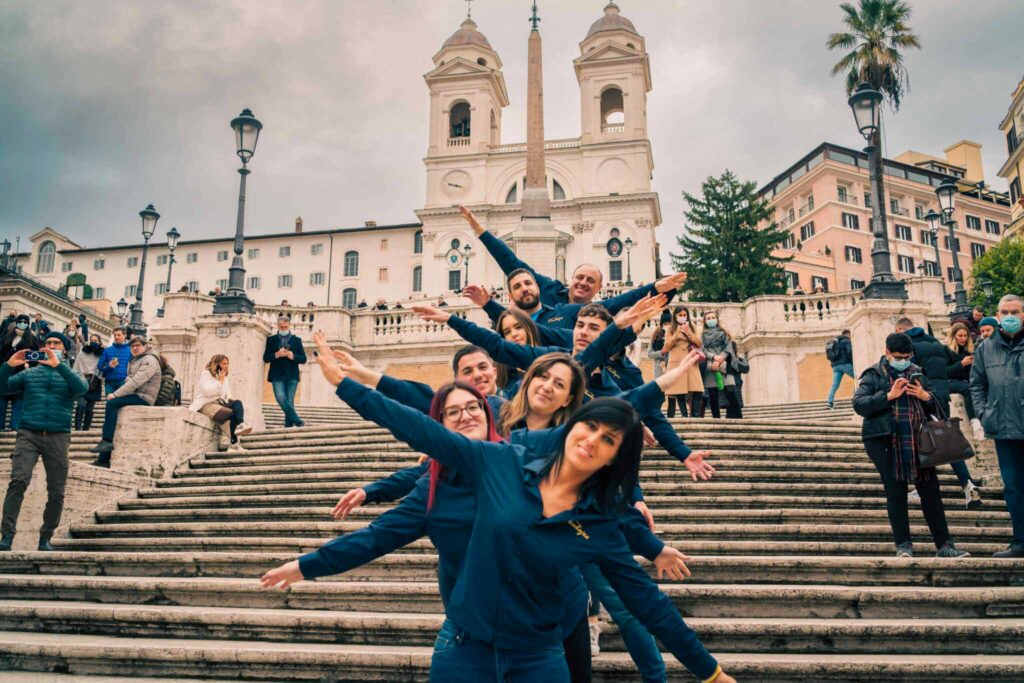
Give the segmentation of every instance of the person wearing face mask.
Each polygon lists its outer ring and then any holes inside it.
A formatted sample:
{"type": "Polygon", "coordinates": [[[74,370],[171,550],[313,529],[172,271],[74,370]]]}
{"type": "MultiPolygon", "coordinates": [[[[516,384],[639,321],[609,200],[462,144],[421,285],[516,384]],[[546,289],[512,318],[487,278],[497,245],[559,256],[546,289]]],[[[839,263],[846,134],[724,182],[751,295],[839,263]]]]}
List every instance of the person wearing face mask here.
{"type": "Polygon", "coordinates": [[[36,463],[42,458],[46,478],[47,498],[38,540],[38,551],[54,550],[50,540],[61,519],[69,464],[68,456],[73,407],[76,397],[87,391],[87,384],[83,377],[72,370],[64,355],[68,341],[61,333],[49,332],[44,339],[45,360],[35,361],[35,367],[28,367],[27,349],[19,350],[0,366],[0,394],[12,389],[24,395],[25,407],[11,459],[11,475],[4,501],[2,521],[0,525],[0,551],[11,551],[25,491],[29,486],[36,463]]]}
{"type": "MultiPolygon", "coordinates": [[[[702,345],[701,337],[695,331],[688,308],[684,306],[678,306],[673,310],[672,321],[666,336],[664,350],[668,355],[668,365],[673,368],[694,349],[700,349],[702,345]]],[[[668,397],[668,406],[667,417],[671,420],[675,415],[677,402],[682,417],[692,416],[696,417],[700,415],[703,401],[704,384],[699,367],[695,365],[678,381],[665,392],[668,397]],[[689,400],[689,412],[686,406],[689,400]]]]}
{"type": "Polygon", "coordinates": [[[908,485],[914,485],[920,497],[921,507],[939,558],[965,558],[967,553],[957,548],[950,537],[936,469],[921,467],[915,434],[917,425],[939,411],[928,377],[911,360],[914,354],[914,346],[910,337],[901,333],[889,334],[886,340],[885,356],[862,373],[853,400],[853,407],[856,413],[864,418],[862,425],[862,439],[868,455],[880,475],[885,491],[888,517],[898,557],[913,557],[908,508],[908,485]]]}
{"type": "Polygon", "coordinates": [[[290,316],[281,313],[277,320],[277,333],[270,335],[267,339],[262,361],[269,364],[268,379],[272,386],[275,398],[285,416],[285,428],[302,427],[306,424],[298,414],[294,406],[295,396],[300,379],[299,365],[306,363],[306,356],[302,340],[291,332],[290,316]]]}
{"type": "MultiPolygon", "coordinates": [[[[5,363],[18,352],[24,350],[37,350],[41,344],[30,328],[30,318],[24,314],[19,314],[7,328],[5,333],[0,341],[0,363],[5,363]]],[[[24,405],[19,391],[9,390],[0,394],[0,431],[6,431],[8,407],[10,407],[10,430],[17,431],[24,405]]],[[[20,372],[23,366],[19,366],[14,369],[15,373],[20,372]]]]}
{"type": "Polygon", "coordinates": [[[726,417],[733,419],[741,417],[740,406],[734,373],[729,372],[730,367],[736,364],[736,358],[732,349],[732,338],[720,324],[718,313],[714,311],[708,311],[704,316],[704,325],[701,335],[702,351],[707,358],[703,381],[708,394],[708,405],[714,418],[720,418],[720,392],[724,392],[727,404],[726,417]]]}
{"type": "Polygon", "coordinates": [[[976,347],[970,378],[970,388],[975,408],[979,415],[987,437],[993,439],[1004,486],[1004,499],[1011,517],[1013,538],[1008,548],[994,555],[1000,558],[1024,558],[1024,373],[1024,333],[1021,328],[1024,315],[1024,303],[1019,295],[1008,294],[1001,299],[998,306],[1000,330],[976,347]]]}
{"type": "Polygon", "coordinates": [[[88,343],[82,346],[74,362],[73,369],[84,377],[88,385],[87,391],[77,399],[74,417],[74,427],[75,431],[90,430],[93,419],[95,404],[101,397],[103,382],[98,368],[99,360],[104,348],[98,334],[90,334],[88,343]]]}

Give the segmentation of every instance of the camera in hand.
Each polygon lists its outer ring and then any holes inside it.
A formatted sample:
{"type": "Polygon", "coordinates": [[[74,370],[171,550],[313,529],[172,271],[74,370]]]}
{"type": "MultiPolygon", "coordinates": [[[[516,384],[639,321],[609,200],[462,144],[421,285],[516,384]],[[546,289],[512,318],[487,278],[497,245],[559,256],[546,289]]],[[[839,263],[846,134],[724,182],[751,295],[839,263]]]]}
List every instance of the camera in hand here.
{"type": "Polygon", "coordinates": [[[29,362],[38,362],[43,361],[47,359],[47,355],[45,351],[39,350],[28,350],[25,356],[25,360],[29,362]]]}

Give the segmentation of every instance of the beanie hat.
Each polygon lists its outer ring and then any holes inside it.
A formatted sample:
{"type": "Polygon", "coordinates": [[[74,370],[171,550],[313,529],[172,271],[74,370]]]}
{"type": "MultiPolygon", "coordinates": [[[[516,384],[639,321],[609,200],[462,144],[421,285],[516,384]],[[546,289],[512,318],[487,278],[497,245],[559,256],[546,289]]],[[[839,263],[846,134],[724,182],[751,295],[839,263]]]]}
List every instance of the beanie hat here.
{"type": "Polygon", "coordinates": [[[45,335],[43,340],[44,342],[52,338],[57,339],[63,344],[65,351],[71,350],[71,345],[69,340],[63,333],[52,331],[45,335]]]}
{"type": "Polygon", "coordinates": [[[988,325],[992,326],[997,329],[1000,327],[999,322],[995,317],[987,316],[980,320],[978,324],[979,328],[983,326],[988,325]]]}

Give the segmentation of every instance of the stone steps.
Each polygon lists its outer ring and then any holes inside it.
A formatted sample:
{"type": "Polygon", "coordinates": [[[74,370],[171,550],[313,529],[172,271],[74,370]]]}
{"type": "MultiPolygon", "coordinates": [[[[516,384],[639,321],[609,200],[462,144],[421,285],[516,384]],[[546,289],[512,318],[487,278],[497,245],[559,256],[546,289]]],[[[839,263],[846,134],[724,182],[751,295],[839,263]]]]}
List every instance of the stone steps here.
{"type": "MultiPolygon", "coordinates": [[[[276,681],[326,681],[381,680],[426,682],[432,647],[384,646],[248,641],[124,638],[90,635],[2,632],[0,636],[0,668],[16,662],[21,669],[129,676],[144,675],[158,668],[163,675],[200,676],[209,679],[266,679],[276,681]]],[[[787,683],[800,681],[961,680],[1019,681],[1024,667],[1024,658],[1013,655],[936,655],[774,654],[756,653],[724,653],[721,661],[739,680],[787,683]]],[[[603,653],[594,660],[594,682],[603,683],[638,680],[634,666],[625,653],[603,653]]],[[[671,681],[693,680],[671,657],[666,663],[671,681]]]]}
{"type": "MultiPolygon", "coordinates": [[[[87,629],[93,635],[145,638],[213,639],[247,641],[322,643],[383,646],[431,646],[444,620],[444,613],[361,612],[355,611],[252,608],[240,615],[232,608],[161,605],[96,604],[92,602],[0,600],[0,630],[73,634],[87,629]]],[[[888,619],[717,618],[688,619],[707,647],[719,653],[771,650],[781,654],[877,653],[928,654],[939,644],[946,654],[973,654],[972,641],[985,641],[990,655],[1024,655],[1024,619],[918,619],[911,625],[888,619]]],[[[602,633],[602,651],[622,652],[626,650],[613,624],[602,633]]]]}

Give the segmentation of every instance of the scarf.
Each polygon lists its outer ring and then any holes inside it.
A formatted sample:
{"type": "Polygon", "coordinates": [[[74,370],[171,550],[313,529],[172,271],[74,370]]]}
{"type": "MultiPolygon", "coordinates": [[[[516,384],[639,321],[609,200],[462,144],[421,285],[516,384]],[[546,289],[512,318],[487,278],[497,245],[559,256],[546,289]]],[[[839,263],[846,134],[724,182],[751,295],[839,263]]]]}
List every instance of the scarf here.
{"type": "MultiPolygon", "coordinates": [[[[923,412],[918,399],[905,392],[893,403],[892,408],[896,427],[892,436],[892,449],[894,456],[894,473],[897,480],[908,483],[929,480],[934,472],[934,468],[922,469],[919,465],[918,447],[915,436],[923,420],[923,412]]],[[[905,372],[896,371],[888,363],[884,363],[888,376],[890,390],[896,379],[904,376],[905,372]]]]}

